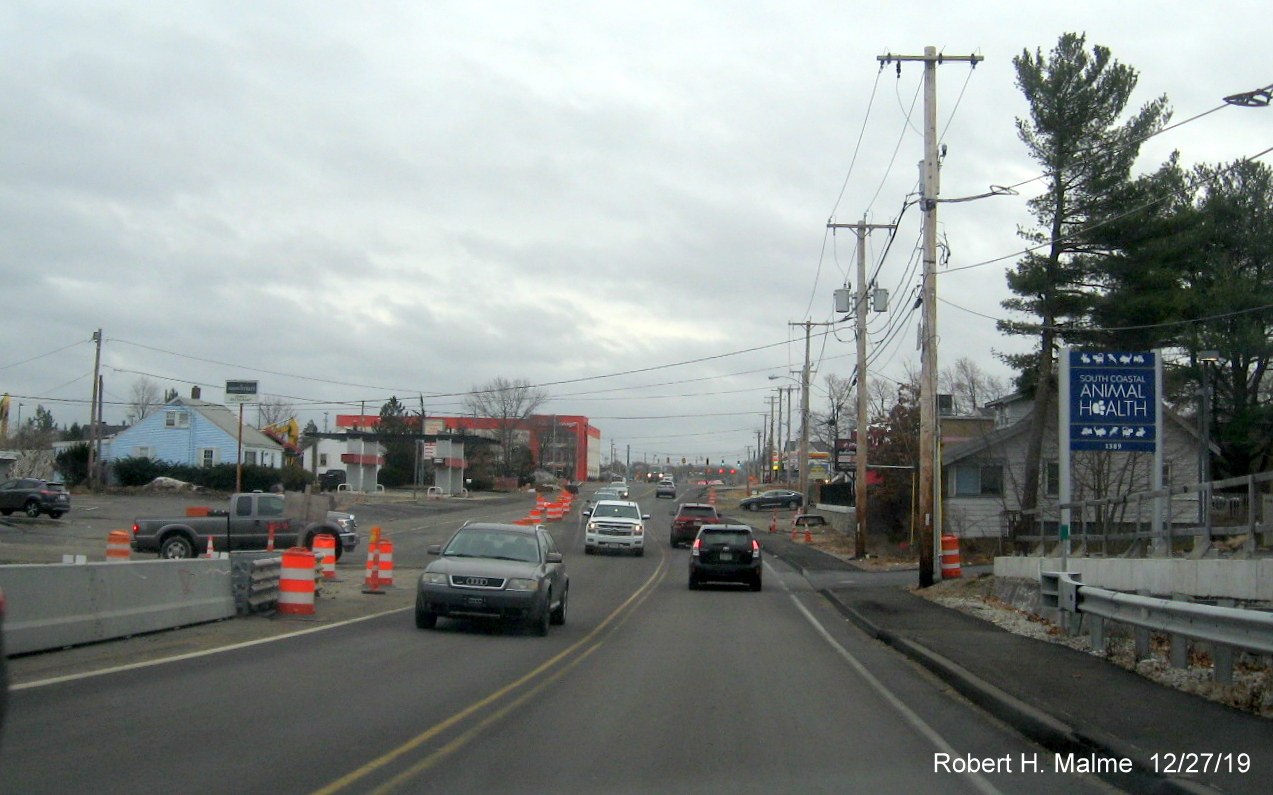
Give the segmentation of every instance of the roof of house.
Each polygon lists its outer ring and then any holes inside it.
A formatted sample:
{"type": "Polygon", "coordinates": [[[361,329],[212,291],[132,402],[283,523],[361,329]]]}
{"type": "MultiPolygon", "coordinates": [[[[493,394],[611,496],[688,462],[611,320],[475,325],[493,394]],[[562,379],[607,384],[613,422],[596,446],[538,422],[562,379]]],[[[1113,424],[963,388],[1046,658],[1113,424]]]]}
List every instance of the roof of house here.
{"type": "MultiPolygon", "coordinates": [[[[187,407],[197,412],[233,438],[238,438],[239,430],[239,418],[226,406],[197,399],[184,397],[176,397],[167,406],[179,405],[187,407]]],[[[282,446],[272,438],[245,423],[242,428],[242,437],[243,445],[248,447],[281,450],[282,446]]]]}
{"type": "MultiPolygon", "coordinates": [[[[997,446],[1010,439],[1027,431],[1035,408],[1031,406],[1030,410],[1017,422],[1011,425],[988,432],[984,435],[942,450],[942,466],[947,466],[997,446]]],[[[1197,429],[1183,419],[1180,415],[1165,406],[1163,412],[1165,422],[1173,422],[1186,433],[1197,437],[1197,429]]]]}

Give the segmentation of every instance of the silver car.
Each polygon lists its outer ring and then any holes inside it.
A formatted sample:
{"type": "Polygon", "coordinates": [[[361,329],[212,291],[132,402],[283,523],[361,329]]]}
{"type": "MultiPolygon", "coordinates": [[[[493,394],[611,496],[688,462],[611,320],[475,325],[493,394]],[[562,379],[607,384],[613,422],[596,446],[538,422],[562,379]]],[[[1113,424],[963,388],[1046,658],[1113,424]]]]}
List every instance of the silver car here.
{"type": "Polygon", "coordinates": [[[549,624],[564,625],[569,593],[569,581],[562,555],[545,527],[487,523],[475,523],[463,526],[445,545],[430,545],[428,553],[440,557],[428,565],[419,581],[415,609],[416,626],[420,628],[435,628],[438,617],[497,619],[522,623],[539,636],[547,635],[549,624]]]}

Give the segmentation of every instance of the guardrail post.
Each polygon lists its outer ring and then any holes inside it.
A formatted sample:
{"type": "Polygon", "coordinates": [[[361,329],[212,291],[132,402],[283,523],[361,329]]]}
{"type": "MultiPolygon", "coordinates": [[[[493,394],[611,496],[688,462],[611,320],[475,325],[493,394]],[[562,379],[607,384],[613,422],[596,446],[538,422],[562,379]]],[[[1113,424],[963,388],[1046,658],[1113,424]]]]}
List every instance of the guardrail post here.
{"type": "Polygon", "coordinates": [[[1106,656],[1108,652],[1104,617],[1089,614],[1087,617],[1089,630],[1090,644],[1093,652],[1106,656]]]}
{"type": "MultiPolygon", "coordinates": [[[[1150,630],[1141,626],[1133,626],[1134,654],[1136,662],[1149,658],[1151,651],[1151,635],[1150,630]]],[[[1148,620],[1148,608],[1140,607],[1137,611],[1142,621],[1148,620]]],[[[1142,596],[1150,596],[1147,590],[1141,589],[1136,592],[1142,596]]]]}
{"type": "MultiPolygon", "coordinates": [[[[1224,684],[1232,684],[1233,676],[1234,647],[1212,643],[1211,651],[1213,660],[1213,681],[1224,684]]],[[[1236,600],[1225,598],[1217,600],[1217,606],[1229,608],[1236,607],[1236,600]]]]}
{"type": "MultiPolygon", "coordinates": [[[[1173,668],[1182,669],[1188,668],[1188,657],[1190,642],[1186,636],[1174,632],[1170,637],[1170,663],[1173,668]]],[[[1172,601],[1189,602],[1190,600],[1187,596],[1180,594],[1172,594],[1172,601]]]]}

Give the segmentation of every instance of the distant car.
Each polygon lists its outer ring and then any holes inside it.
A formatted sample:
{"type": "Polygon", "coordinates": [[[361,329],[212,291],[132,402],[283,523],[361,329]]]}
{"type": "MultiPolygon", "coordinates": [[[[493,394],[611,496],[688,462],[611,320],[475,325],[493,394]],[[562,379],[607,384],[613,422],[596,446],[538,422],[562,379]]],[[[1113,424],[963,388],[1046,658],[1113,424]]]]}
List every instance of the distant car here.
{"type": "Polygon", "coordinates": [[[644,555],[644,522],[650,518],[648,514],[642,514],[638,504],[630,501],[606,501],[596,502],[585,528],[585,554],[594,554],[601,549],[632,553],[637,556],[644,555]]]}
{"type": "Polygon", "coordinates": [[[622,479],[618,479],[611,482],[606,488],[617,491],[618,491],[621,499],[625,500],[629,499],[629,487],[627,481],[622,479]]]}
{"type": "Polygon", "coordinates": [[[622,501],[625,499],[619,490],[606,488],[604,489],[599,489],[588,498],[582,510],[583,515],[589,515],[596,504],[602,501],[622,501]]]}
{"type": "Polygon", "coordinates": [[[770,490],[746,498],[739,502],[739,507],[744,510],[753,511],[778,508],[792,510],[800,508],[803,504],[803,495],[795,491],[779,489],[780,490],[770,490]]]}
{"type": "Polygon", "coordinates": [[[814,530],[829,526],[827,519],[821,515],[813,514],[798,514],[793,519],[792,524],[793,528],[814,530]]]}
{"type": "Polygon", "coordinates": [[[63,484],[34,478],[17,478],[0,483],[0,513],[7,516],[19,510],[23,511],[27,516],[34,518],[43,513],[55,519],[60,517],[70,510],[71,500],[63,484]]]}
{"type": "Polygon", "coordinates": [[[676,495],[676,486],[674,481],[670,479],[663,479],[656,485],[656,498],[669,497],[675,499],[676,495]]]}
{"type": "Polygon", "coordinates": [[[701,528],[692,545],[690,554],[688,587],[695,590],[705,581],[739,581],[748,584],[753,591],[761,591],[763,566],[761,548],[750,527],[745,525],[709,524],[701,528]]]}
{"type": "Polygon", "coordinates": [[[427,566],[419,581],[415,606],[415,621],[418,628],[434,628],[439,617],[498,619],[522,623],[539,636],[547,635],[549,624],[564,625],[569,594],[569,581],[563,558],[549,533],[541,527],[490,523],[475,523],[462,526],[446,544],[428,546],[428,554],[441,556],[427,566]]]}
{"type": "Polygon", "coordinates": [[[679,507],[671,523],[670,544],[674,549],[681,544],[690,545],[697,536],[699,530],[703,525],[720,523],[722,519],[714,505],[706,503],[683,503],[679,507]]]}

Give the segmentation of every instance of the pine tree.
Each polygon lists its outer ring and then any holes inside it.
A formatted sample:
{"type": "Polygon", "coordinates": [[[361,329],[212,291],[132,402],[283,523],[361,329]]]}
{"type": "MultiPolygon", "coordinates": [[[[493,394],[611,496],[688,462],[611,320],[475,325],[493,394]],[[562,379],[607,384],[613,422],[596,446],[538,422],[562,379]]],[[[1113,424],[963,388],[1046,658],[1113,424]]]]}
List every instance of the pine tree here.
{"type": "Polygon", "coordinates": [[[1030,119],[1016,119],[1018,134],[1032,157],[1043,167],[1045,191],[1028,203],[1038,227],[1019,233],[1034,246],[1008,275],[1008,286],[1017,297],[1003,301],[1005,308],[1034,316],[1032,321],[1000,321],[999,328],[1007,334],[1037,336],[1038,346],[1032,353],[1002,357],[1019,371],[1018,387],[1034,392],[1035,404],[1031,421],[1020,506],[1027,511],[1038,505],[1043,433],[1055,399],[1054,365],[1057,345],[1071,341],[1064,328],[1084,320],[1091,311],[1098,293],[1092,275],[1109,250],[1098,246],[1089,231],[1112,214],[1116,192],[1126,185],[1141,142],[1170,118],[1165,96],[1151,101],[1125,121],[1119,121],[1138,81],[1137,71],[1112,59],[1109,48],[1094,45],[1088,52],[1084,34],[1065,33],[1050,54],[1024,52],[1013,61],[1018,85],[1029,103],[1030,119]]]}

